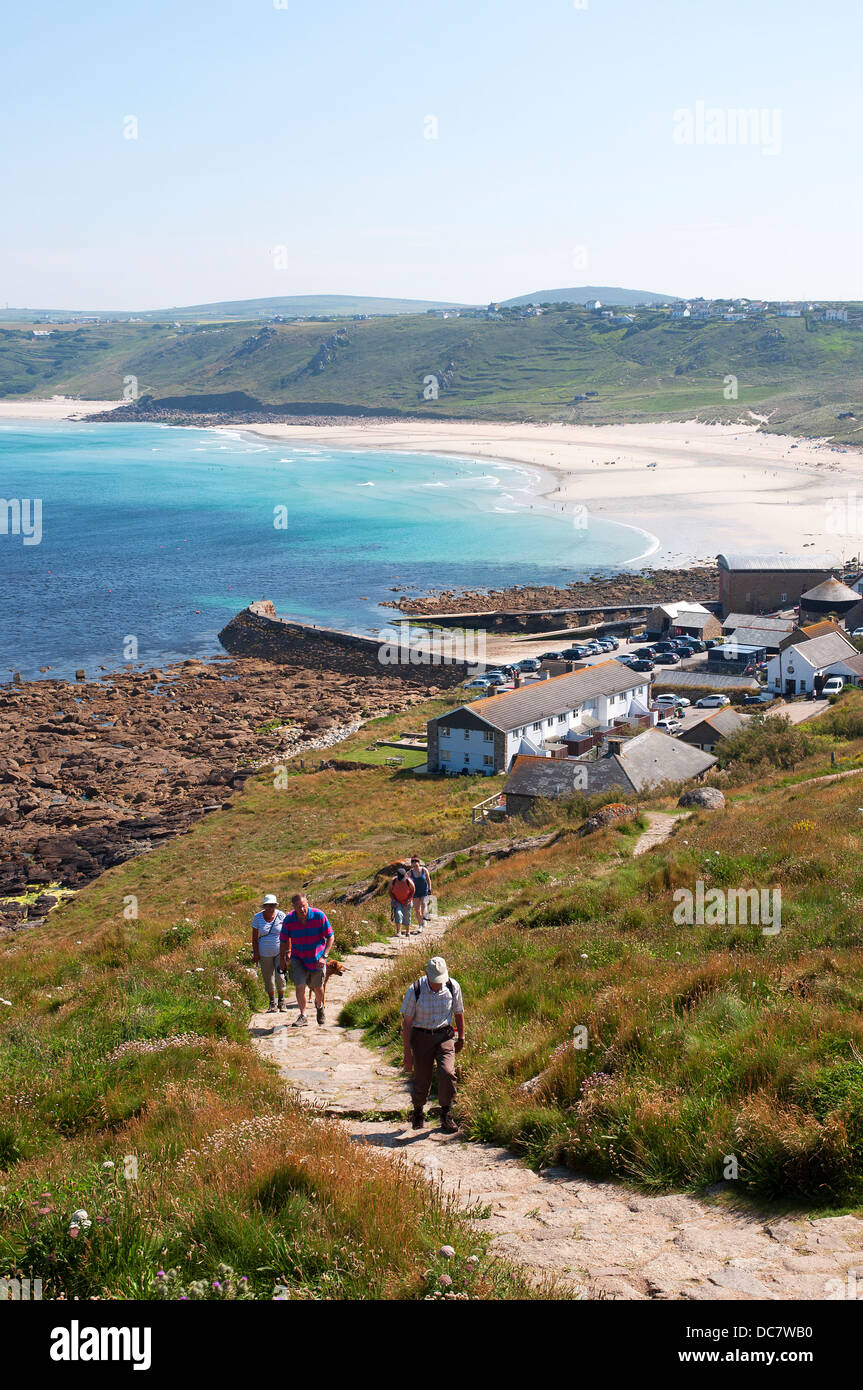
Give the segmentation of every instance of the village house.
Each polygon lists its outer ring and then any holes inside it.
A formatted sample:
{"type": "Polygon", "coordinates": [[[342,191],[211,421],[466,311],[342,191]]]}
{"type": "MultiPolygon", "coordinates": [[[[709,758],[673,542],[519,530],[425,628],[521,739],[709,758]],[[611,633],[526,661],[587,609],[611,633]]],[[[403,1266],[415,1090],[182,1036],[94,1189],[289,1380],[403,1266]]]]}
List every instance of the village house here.
{"type": "Polygon", "coordinates": [[[725,637],[740,644],[763,647],[765,652],[772,655],[787,646],[816,634],[804,632],[790,616],[785,618],[752,614],[732,613],[723,618],[722,631],[725,637]]]}
{"type": "Polygon", "coordinates": [[[526,684],[510,692],[475,700],[428,721],[428,771],[457,774],[464,771],[489,775],[506,771],[518,752],[551,757],[550,744],[565,756],[593,745],[598,735],[628,721],[649,719],[649,682],[646,675],[631,671],[613,659],[573,672],[526,684]]]}
{"type": "Polygon", "coordinates": [[[604,754],[598,758],[570,760],[564,763],[546,758],[519,754],[515,760],[503,788],[507,815],[531,816],[540,799],[570,796],[579,791],[591,796],[618,789],[623,799],[650,792],[664,785],[699,780],[718,762],[714,755],[689,746],[657,729],[649,729],[628,738],[614,736],[608,739],[604,754]]]}
{"type": "Polygon", "coordinates": [[[775,655],[767,664],[767,686],[777,694],[790,696],[805,693],[819,693],[828,676],[839,675],[849,683],[859,684],[863,675],[863,655],[859,654],[850,642],[838,632],[834,631],[791,646],[775,655]]]}
{"type": "Polygon", "coordinates": [[[721,624],[715,615],[702,604],[690,601],[659,604],[646,615],[645,622],[646,632],[664,635],[693,636],[703,639],[720,637],[722,631],[721,624]]]}
{"type": "Polygon", "coordinates": [[[714,752],[716,746],[746,725],[746,719],[728,706],[713,711],[703,719],[679,733],[678,739],[693,747],[709,753],[714,752]]]}
{"type": "Polygon", "coordinates": [[[825,320],[830,321],[847,322],[847,309],[843,308],[827,308],[824,313],[825,320]]]}

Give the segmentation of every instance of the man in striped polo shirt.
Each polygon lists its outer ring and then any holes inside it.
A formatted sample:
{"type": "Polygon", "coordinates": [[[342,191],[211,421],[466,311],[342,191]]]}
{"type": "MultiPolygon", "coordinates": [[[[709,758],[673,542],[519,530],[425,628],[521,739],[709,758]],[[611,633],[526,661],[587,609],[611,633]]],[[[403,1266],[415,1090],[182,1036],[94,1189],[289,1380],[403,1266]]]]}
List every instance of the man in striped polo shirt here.
{"type": "Polygon", "coordinates": [[[334,940],[333,930],[325,912],[311,908],[305,895],[296,893],[291,900],[293,910],[285,916],[281,931],[281,967],[284,972],[289,968],[291,979],[295,987],[299,1013],[292,1026],[307,1026],[308,1021],[305,1015],[306,987],[311,987],[315,997],[317,1022],[324,1025],[323,988],[327,957],[334,940]]]}

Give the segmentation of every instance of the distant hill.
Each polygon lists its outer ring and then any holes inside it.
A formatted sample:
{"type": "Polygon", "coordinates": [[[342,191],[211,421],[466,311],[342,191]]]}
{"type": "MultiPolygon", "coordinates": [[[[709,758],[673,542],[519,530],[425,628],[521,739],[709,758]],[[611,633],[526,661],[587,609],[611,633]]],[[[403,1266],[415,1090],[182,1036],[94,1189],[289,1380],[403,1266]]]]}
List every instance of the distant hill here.
{"type": "Polygon", "coordinates": [[[287,318],[324,316],[389,315],[426,312],[435,309],[449,309],[466,307],[447,301],[434,301],[346,295],[297,295],[217,302],[179,307],[175,306],[154,311],[118,310],[113,311],[32,309],[0,309],[0,318],[6,322],[30,322],[43,318],[50,318],[62,322],[89,317],[105,320],[130,318],[144,322],[246,321],[280,315],[287,318]]]}
{"type": "Polygon", "coordinates": [[[785,319],[758,311],[743,321],[672,319],[667,309],[633,305],[630,316],[604,317],[578,306],[549,308],[535,317],[514,306],[489,315],[485,309],[446,317],[423,313],[297,322],[210,320],[58,324],[48,329],[22,325],[0,327],[0,397],[46,397],[58,392],[88,400],[119,400],[128,380],[164,409],[194,412],[435,415],[479,419],[571,420],[586,424],[672,419],[740,420],[751,410],[770,417],[769,429],[860,443],[863,436],[863,314],[850,309],[848,322],[830,322],[812,313],[785,319]]]}
{"type": "Polygon", "coordinates": [[[658,294],[651,292],[614,287],[584,286],[568,288],[540,291],[506,300],[501,303],[506,307],[515,307],[528,304],[561,303],[583,304],[589,300],[598,299],[605,306],[654,306],[678,301],[678,296],[658,294]]]}

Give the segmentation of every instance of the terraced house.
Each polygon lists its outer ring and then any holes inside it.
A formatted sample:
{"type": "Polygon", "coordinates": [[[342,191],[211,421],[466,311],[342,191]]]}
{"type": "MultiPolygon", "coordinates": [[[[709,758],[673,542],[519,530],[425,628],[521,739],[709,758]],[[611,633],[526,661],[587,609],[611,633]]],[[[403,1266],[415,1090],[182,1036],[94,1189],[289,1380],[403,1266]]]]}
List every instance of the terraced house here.
{"type": "Polygon", "coordinates": [[[551,746],[569,744],[573,752],[581,752],[586,742],[624,722],[649,722],[649,684],[644,674],[632,672],[614,659],[573,672],[526,684],[513,691],[478,699],[428,721],[428,768],[433,772],[494,774],[508,770],[516,754],[549,755],[551,746]]]}

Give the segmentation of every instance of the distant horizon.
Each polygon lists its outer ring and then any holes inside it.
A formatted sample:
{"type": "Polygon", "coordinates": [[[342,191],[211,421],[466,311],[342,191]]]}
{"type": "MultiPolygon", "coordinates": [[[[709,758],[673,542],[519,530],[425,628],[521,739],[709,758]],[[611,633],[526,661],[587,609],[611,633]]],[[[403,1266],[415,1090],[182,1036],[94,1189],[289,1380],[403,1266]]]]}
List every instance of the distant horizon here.
{"type": "MultiPolygon", "coordinates": [[[[381,293],[366,294],[328,290],[278,294],[223,296],[206,301],[188,301],[169,304],[161,301],[148,308],[137,304],[135,308],[76,304],[69,307],[55,303],[45,307],[5,304],[0,311],[17,314],[91,314],[110,315],[165,314],[241,304],[313,301],[321,299],[396,303],[402,301],[420,306],[465,309],[481,308],[490,303],[509,305],[514,299],[527,300],[540,304],[547,295],[560,293],[560,288],[519,293],[512,295],[459,301],[442,296],[434,297],[381,293]]],[[[591,286],[569,287],[580,294],[598,294],[604,290],[615,294],[628,293],[653,296],[657,303],[740,300],[796,304],[806,302],[853,304],[863,302],[863,297],[835,295],[791,294],[778,295],[717,293],[664,293],[617,285],[591,286]]],[[[633,306],[649,308],[649,304],[633,306]]]]}

